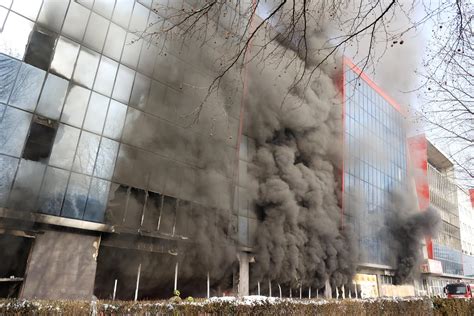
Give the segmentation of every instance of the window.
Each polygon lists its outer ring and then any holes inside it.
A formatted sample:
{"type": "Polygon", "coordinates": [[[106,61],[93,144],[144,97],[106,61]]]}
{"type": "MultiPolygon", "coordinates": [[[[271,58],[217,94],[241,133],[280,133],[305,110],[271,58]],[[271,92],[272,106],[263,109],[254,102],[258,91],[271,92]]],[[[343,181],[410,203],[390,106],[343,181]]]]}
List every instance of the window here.
{"type": "Polygon", "coordinates": [[[48,70],[51,59],[52,59],[53,49],[55,43],[56,37],[37,30],[32,32],[30,42],[26,51],[25,58],[25,62],[32,65],[44,70],[48,70]]]}
{"type": "Polygon", "coordinates": [[[40,161],[48,159],[51,153],[52,148],[56,132],[57,127],[57,123],[53,121],[41,117],[35,116],[31,124],[30,130],[22,157],[27,160],[40,161]]]}

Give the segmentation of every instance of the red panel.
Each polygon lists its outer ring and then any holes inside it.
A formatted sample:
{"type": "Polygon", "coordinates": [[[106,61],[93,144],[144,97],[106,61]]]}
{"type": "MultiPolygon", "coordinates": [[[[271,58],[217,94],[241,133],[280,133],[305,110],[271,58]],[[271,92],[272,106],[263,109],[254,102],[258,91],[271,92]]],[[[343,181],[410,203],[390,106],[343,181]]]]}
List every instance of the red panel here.
{"type": "Polygon", "coordinates": [[[472,208],[474,208],[474,189],[470,189],[469,192],[471,204],[472,208]]]}
{"type": "MultiPolygon", "coordinates": [[[[423,211],[429,207],[430,202],[429,187],[427,175],[427,169],[428,165],[427,160],[427,148],[428,146],[426,138],[424,134],[421,134],[408,138],[408,143],[411,166],[413,169],[415,183],[419,206],[420,210],[423,211]]],[[[429,259],[433,259],[433,246],[431,238],[426,238],[427,250],[429,259]]]]}

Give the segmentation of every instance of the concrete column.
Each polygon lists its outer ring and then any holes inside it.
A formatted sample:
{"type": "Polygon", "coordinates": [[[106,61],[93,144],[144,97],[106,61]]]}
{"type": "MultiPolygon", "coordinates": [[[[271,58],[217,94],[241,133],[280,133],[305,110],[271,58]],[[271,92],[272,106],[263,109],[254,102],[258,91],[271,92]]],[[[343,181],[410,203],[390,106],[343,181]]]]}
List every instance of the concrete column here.
{"type": "Polygon", "coordinates": [[[329,280],[326,280],[324,294],[325,298],[329,299],[332,298],[332,290],[329,280]]]}
{"type": "Polygon", "coordinates": [[[30,299],[34,298],[43,299],[66,299],[89,300],[92,298],[97,264],[96,262],[97,252],[99,245],[99,236],[88,235],[84,234],[61,231],[47,231],[42,234],[38,234],[33,246],[26,272],[24,284],[19,298],[30,299]]]}
{"type": "Polygon", "coordinates": [[[238,256],[239,258],[239,279],[238,292],[239,296],[248,296],[249,294],[249,257],[248,253],[244,252],[240,252],[238,256]]]}

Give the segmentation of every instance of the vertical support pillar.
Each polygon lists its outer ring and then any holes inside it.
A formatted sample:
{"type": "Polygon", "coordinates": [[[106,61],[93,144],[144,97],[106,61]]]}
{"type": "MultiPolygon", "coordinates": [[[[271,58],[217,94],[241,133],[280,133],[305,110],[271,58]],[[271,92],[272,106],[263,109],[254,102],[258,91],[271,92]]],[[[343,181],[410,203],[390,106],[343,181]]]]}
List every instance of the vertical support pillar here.
{"type": "Polygon", "coordinates": [[[272,291],[271,280],[269,280],[269,297],[272,297],[272,291]]]}
{"type": "Polygon", "coordinates": [[[308,290],[308,299],[311,299],[311,285],[308,290]]]}
{"type": "Polygon", "coordinates": [[[210,296],[210,279],[209,272],[207,272],[207,297],[209,300],[210,296]]]}
{"type": "Polygon", "coordinates": [[[258,281],[257,284],[257,295],[260,296],[261,295],[260,292],[260,281],[258,281]]]}
{"type": "Polygon", "coordinates": [[[249,294],[249,255],[245,252],[240,252],[238,257],[239,259],[239,279],[238,292],[239,296],[248,296],[249,294]]]}
{"type": "Polygon", "coordinates": [[[174,283],[174,291],[178,290],[177,289],[178,272],[179,266],[178,261],[177,260],[175,267],[174,283]]]}
{"type": "Polygon", "coordinates": [[[113,296],[113,300],[115,300],[116,296],[117,284],[118,280],[116,278],[114,282],[113,296]]]}
{"type": "Polygon", "coordinates": [[[137,276],[136,285],[134,300],[135,301],[137,301],[138,295],[139,285],[141,270],[141,262],[138,266],[137,276]]]}
{"type": "Polygon", "coordinates": [[[324,293],[325,298],[332,298],[332,290],[329,280],[326,280],[325,284],[325,288],[324,293]]]}

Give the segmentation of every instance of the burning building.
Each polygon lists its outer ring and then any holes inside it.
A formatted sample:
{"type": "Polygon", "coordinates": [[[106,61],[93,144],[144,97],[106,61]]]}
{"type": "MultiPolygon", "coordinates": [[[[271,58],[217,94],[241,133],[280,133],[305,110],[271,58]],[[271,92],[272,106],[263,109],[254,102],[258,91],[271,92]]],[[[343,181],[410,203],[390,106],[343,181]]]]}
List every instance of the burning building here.
{"type": "MultiPolygon", "coordinates": [[[[230,40],[221,34],[232,32],[232,20],[219,20],[219,33],[212,40],[146,37],[142,34],[155,34],[171,21],[160,1],[133,0],[109,1],[12,1],[0,2],[0,248],[3,258],[0,268],[0,292],[2,296],[89,299],[93,294],[99,298],[136,299],[166,298],[177,288],[184,295],[196,296],[238,294],[306,293],[310,296],[335,293],[360,292],[360,282],[375,279],[380,283],[403,282],[415,266],[414,254],[401,251],[400,242],[407,223],[423,223],[423,219],[407,221],[414,213],[387,222],[387,214],[399,214],[388,193],[404,186],[408,172],[403,110],[350,61],[327,63],[318,68],[315,77],[306,77],[307,87],[288,88],[298,70],[283,64],[264,68],[256,59],[243,69],[232,69],[222,79],[216,93],[208,95],[208,88],[222,69],[218,57],[226,54],[230,40]],[[352,278],[358,272],[355,288],[352,278]]],[[[316,54],[303,61],[302,69],[309,69],[323,58],[316,54]]],[[[311,44],[326,41],[321,32],[311,32],[311,44]]],[[[419,249],[417,241],[409,240],[411,252],[419,249]]],[[[295,56],[290,47],[283,58],[291,59],[295,56]]]]}

